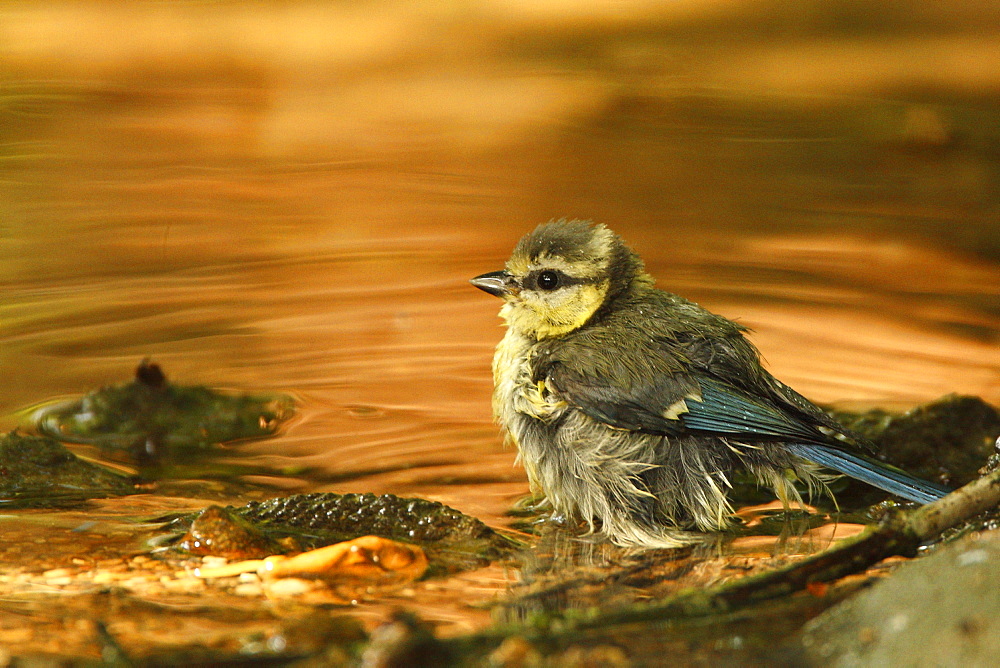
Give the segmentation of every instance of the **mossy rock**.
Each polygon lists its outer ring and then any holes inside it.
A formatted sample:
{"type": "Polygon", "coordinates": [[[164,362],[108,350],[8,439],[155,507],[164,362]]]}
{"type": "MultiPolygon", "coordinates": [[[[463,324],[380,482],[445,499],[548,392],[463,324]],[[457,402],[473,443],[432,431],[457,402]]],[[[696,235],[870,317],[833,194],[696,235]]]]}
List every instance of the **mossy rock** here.
{"type": "Polygon", "coordinates": [[[261,395],[227,393],[201,386],[187,386],[169,383],[158,365],[145,361],[137,368],[135,378],[130,382],[98,389],[79,399],[42,407],[32,415],[36,426],[41,433],[63,441],[97,446],[108,456],[140,465],[157,464],[209,451],[216,445],[232,441],[263,438],[274,435],[283,423],[295,413],[295,403],[291,397],[279,394],[261,395]]]}
{"type": "Polygon", "coordinates": [[[23,435],[15,431],[0,437],[0,504],[4,507],[43,507],[70,504],[91,498],[99,498],[132,494],[136,492],[135,483],[129,478],[79,458],[58,442],[48,437],[23,435]]]}

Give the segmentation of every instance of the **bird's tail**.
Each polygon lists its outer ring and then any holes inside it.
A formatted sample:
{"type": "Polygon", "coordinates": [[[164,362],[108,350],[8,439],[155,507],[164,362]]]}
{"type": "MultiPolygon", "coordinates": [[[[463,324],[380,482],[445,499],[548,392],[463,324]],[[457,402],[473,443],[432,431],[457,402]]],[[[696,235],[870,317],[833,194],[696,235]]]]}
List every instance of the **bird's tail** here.
{"type": "Polygon", "coordinates": [[[917,478],[897,469],[893,469],[864,457],[830,446],[815,444],[794,443],[787,446],[793,454],[831,469],[895,495],[917,503],[926,504],[941,498],[953,490],[944,486],[917,478]]]}

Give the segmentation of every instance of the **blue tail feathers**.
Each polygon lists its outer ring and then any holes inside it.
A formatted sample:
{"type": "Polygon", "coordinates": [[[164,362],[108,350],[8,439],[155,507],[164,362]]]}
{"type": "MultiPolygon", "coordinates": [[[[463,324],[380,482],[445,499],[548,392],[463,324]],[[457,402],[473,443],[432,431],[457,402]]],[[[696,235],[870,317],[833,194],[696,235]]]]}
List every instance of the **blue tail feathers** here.
{"type": "Polygon", "coordinates": [[[792,443],[787,445],[789,451],[796,455],[908,500],[924,504],[940,499],[953,490],[941,485],[920,479],[835,447],[818,444],[792,443]]]}

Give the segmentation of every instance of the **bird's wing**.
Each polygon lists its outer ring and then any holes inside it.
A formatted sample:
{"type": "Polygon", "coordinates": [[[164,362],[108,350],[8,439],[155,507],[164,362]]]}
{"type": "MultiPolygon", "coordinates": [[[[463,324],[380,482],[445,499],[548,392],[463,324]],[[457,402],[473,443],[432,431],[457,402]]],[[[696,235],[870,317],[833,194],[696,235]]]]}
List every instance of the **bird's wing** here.
{"type": "Polygon", "coordinates": [[[676,376],[667,375],[649,378],[630,384],[612,381],[607,377],[581,373],[565,364],[557,364],[550,367],[546,382],[558,393],[559,398],[578,408],[592,418],[615,428],[673,435],[683,432],[683,425],[676,419],[679,414],[688,410],[687,403],[699,395],[698,387],[682,375],[676,376]]]}
{"type": "Polygon", "coordinates": [[[828,440],[814,426],[764,397],[754,397],[717,379],[707,376],[697,377],[701,390],[702,401],[688,402],[688,412],[680,417],[687,429],[730,435],[763,438],[771,437],[783,440],[794,439],[803,439],[807,441],[828,440]]]}
{"type": "Polygon", "coordinates": [[[613,427],[668,434],[696,431],[759,440],[802,440],[829,444],[830,440],[819,427],[842,433],[847,432],[816,406],[775,379],[761,365],[758,351],[744,336],[745,328],[679,297],[652,289],[604,316],[602,321],[540,348],[533,370],[537,380],[547,380],[564,400],[596,419],[613,427]]]}
{"type": "Polygon", "coordinates": [[[677,372],[623,382],[621,378],[607,377],[561,362],[548,367],[548,382],[563,400],[576,407],[592,418],[613,427],[669,435],[695,431],[759,440],[781,440],[800,439],[811,442],[828,440],[818,430],[781,408],[704,374],[677,372]]]}
{"type": "Polygon", "coordinates": [[[852,445],[865,446],[868,442],[849,432],[809,401],[780,382],[760,367],[758,353],[736,327],[708,337],[674,331],[667,336],[651,336],[641,327],[631,334],[628,346],[614,345],[623,339],[598,331],[543,348],[534,365],[535,380],[543,381],[565,402],[610,427],[672,436],[683,434],[713,434],[744,443],[778,441],[791,453],[910,500],[925,504],[950,492],[946,487],[916,478],[839,446],[830,433],[843,434],[852,445]]]}
{"type": "Polygon", "coordinates": [[[616,340],[599,329],[545,348],[536,360],[534,374],[536,380],[544,380],[562,399],[595,419],[613,427],[670,435],[693,431],[766,440],[802,439],[823,442],[829,440],[815,428],[816,421],[805,415],[764,384],[756,393],[739,385],[749,379],[771,378],[760,366],[755,350],[738,332],[733,336],[712,340],[701,337],[679,341],[677,337],[630,336],[629,346],[615,345],[616,340]]]}

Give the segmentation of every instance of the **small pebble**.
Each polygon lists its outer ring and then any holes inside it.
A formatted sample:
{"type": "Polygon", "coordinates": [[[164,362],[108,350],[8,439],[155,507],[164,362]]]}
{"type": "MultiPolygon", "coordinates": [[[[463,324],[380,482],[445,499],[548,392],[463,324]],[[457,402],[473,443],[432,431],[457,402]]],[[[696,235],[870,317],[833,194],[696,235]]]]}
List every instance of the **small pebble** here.
{"type": "Polygon", "coordinates": [[[49,570],[42,573],[42,577],[49,579],[54,578],[59,578],[66,577],[71,575],[71,571],[65,568],[57,568],[55,569],[49,570]]]}
{"type": "Polygon", "coordinates": [[[165,590],[172,593],[197,593],[203,591],[205,588],[203,581],[192,577],[181,579],[171,580],[162,584],[165,590]]]}
{"type": "Polygon", "coordinates": [[[989,554],[985,549],[973,549],[958,555],[956,562],[958,566],[965,566],[977,564],[985,562],[988,560],[989,554]]]}
{"type": "Polygon", "coordinates": [[[313,588],[313,583],[309,581],[296,578],[283,578],[270,583],[267,589],[268,593],[277,597],[291,597],[301,595],[309,591],[313,588]]]}
{"type": "Polygon", "coordinates": [[[121,584],[125,587],[133,589],[138,588],[142,588],[148,585],[150,582],[148,578],[141,576],[134,576],[124,580],[121,584]]]}
{"type": "Polygon", "coordinates": [[[228,558],[208,555],[202,558],[202,563],[205,568],[218,568],[228,564],[228,558]]]}
{"type": "Polygon", "coordinates": [[[245,582],[237,585],[232,589],[232,593],[239,596],[256,597],[263,595],[264,591],[262,585],[258,583],[245,582]]]}

